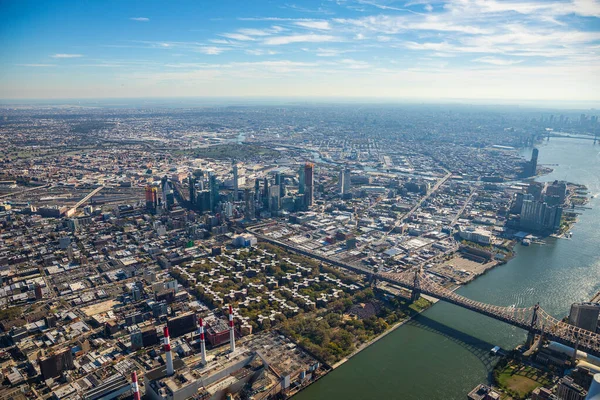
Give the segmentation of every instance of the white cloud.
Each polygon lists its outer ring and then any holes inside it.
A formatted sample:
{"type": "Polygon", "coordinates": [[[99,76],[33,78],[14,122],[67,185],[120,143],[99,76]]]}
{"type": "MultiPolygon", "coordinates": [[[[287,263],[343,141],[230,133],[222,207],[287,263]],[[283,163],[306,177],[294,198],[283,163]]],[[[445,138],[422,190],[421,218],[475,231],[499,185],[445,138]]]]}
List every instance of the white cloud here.
{"type": "Polygon", "coordinates": [[[60,53],[50,56],[53,58],[57,58],[61,59],[66,58],[76,58],[83,57],[83,55],[79,54],[73,54],[60,53]]]}
{"type": "Polygon", "coordinates": [[[584,16],[600,17],[600,1],[596,0],[547,1],[519,1],[497,0],[453,0],[445,5],[445,8],[456,14],[470,14],[474,15],[488,13],[497,14],[511,12],[526,15],[534,15],[538,17],[557,16],[564,16],[572,14],[584,16]]]}
{"type": "Polygon", "coordinates": [[[215,44],[221,44],[228,45],[232,43],[232,42],[229,41],[224,39],[212,39],[208,41],[215,44]]]}
{"type": "Polygon", "coordinates": [[[307,34],[305,35],[297,35],[279,36],[267,38],[263,42],[264,44],[269,45],[282,45],[294,43],[298,43],[309,42],[314,43],[343,41],[338,37],[329,35],[307,34]]]}
{"type": "Polygon", "coordinates": [[[253,37],[239,33],[228,33],[224,34],[219,35],[227,38],[240,41],[251,41],[255,40],[253,37]]]}
{"type": "Polygon", "coordinates": [[[210,46],[204,46],[197,48],[197,51],[204,54],[209,55],[218,55],[229,49],[227,49],[222,47],[210,46]]]}
{"type": "Polygon", "coordinates": [[[133,21],[144,22],[148,22],[150,19],[146,17],[130,17],[132,18],[128,18],[133,21]]]}
{"type": "Polygon", "coordinates": [[[330,24],[328,21],[318,20],[313,20],[309,21],[298,21],[294,23],[295,25],[303,27],[312,29],[325,30],[330,30],[331,28],[330,24]]]}
{"type": "Polygon", "coordinates": [[[484,34],[493,32],[490,29],[468,24],[462,22],[456,23],[442,15],[409,16],[403,15],[397,16],[393,15],[380,15],[364,17],[356,19],[335,19],[334,22],[344,25],[384,34],[396,34],[414,30],[436,31],[443,32],[456,32],[470,34],[484,34]]]}
{"type": "Polygon", "coordinates": [[[258,56],[267,55],[274,55],[279,54],[276,52],[271,50],[255,49],[248,49],[244,51],[246,54],[258,56]]]}
{"type": "MultiPolygon", "coordinates": [[[[338,56],[344,53],[350,52],[352,50],[344,50],[332,48],[318,48],[316,53],[314,54],[320,57],[331,57],[338,56]]],[[[309,49],[305,49],[305,51],[310,51],[309,49]]]]}
{"type": "Polygon", "coordinates": [[[524,61],[522,60],[515,60],[505,59],[489,56],[485,56],[487,57],[482,57],[474,60],[472,61],[500,66],[505,66],[517,64],[518,64],[524,61]]]}
{"type": "Polygon", "coordinates": [[[26,67],[46,67],[54,67],[57,65],[53,64],[16,64],[17,66],[26,67]]]}
{"type": "Polygon", "coordinates": [[[249,36],[268,36],[274,34],[272,33],[277,33],[283,30],[283,28],[276,26],[275,26],[270,29],[240,29],[237,31],[241,34],[249,36]]]}

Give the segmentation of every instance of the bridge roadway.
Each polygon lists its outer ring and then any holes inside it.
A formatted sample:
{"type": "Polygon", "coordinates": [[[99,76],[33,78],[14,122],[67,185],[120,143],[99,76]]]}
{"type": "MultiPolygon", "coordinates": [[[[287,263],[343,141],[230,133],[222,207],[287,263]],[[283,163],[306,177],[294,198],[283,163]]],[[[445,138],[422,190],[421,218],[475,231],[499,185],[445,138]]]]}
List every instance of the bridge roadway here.
{"type": "Polygon", "coordinates": [[[361,274],[374,277],[378,280],[390,283],[412,291],[417,287],[418,292],[467,309],[523,329],[533,334],[542,334],[547,338],[571,347],[579,349],[600,358],[600,334],[582,329],[559,320],[553,317],[537,305],[528,308],[503,307],[475,301],[459,295],[430,279],[422,271],[410,270],[400,273],[380,273],[374,274],[372,270],[362,266],[350,264],[330,257],[297,247],[255,232],[255,227],[247,229],[261,240],[281,247],[288,250],[361,274]]]}
{"type": "Polygon", "coordinates": [[[67,217],[70,217],[74,215],[79,207],[89,200],[101,190],[106,186],[99,186],[99,187],[95,189],[78,202],[75,205],[75,206],[68,210],[67,214],[67,217]]]}

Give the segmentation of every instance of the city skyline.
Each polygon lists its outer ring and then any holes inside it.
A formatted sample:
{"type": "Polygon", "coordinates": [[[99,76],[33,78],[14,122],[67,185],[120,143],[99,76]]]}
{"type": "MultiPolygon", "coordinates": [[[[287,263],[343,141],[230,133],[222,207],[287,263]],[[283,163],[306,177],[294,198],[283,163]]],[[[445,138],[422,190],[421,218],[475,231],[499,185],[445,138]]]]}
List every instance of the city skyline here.
{"type": "Polygon", "coordinates": [[[52,2],[52,8],[29,2],[7,2],[2,5],[1,30],[5,45],[0,53],[0,97],[7,99],[121,98],[204,96],[208,97],[355,98],[447,100],[451,99],[544,101],[599,103],[600,83],[597,75],[600,58],[600,2],[592,0],[556,1],[502,1],[487,0],[409,1],[356,0],[282,3],[259,2],[238,7],[233,4],[180,2],[168,8],[159,2],[114,2],[92,3],[52,2]]]}

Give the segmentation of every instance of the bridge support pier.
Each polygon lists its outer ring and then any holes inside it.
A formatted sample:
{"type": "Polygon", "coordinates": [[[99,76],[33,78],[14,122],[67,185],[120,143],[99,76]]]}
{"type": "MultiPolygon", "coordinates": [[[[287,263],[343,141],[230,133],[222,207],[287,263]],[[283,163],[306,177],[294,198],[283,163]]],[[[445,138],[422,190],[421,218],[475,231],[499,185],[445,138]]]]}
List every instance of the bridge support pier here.
{"type": "Polygon", "coordinates": [[[526,343],[525,345],[527,349],[530,349],[533,344],[535,340],[535,333],[531,331],[529,331],[527,337],[526,343]]]}
{"type": "Polygon", "coordinates": [[[534,306],[533,311],[532,317],[531,319],[529,332],[527,338],[526,346],[529,348],[532,346],[535,339],[536,329],[538,321],[538,315],[539,303],[534,306]]]}

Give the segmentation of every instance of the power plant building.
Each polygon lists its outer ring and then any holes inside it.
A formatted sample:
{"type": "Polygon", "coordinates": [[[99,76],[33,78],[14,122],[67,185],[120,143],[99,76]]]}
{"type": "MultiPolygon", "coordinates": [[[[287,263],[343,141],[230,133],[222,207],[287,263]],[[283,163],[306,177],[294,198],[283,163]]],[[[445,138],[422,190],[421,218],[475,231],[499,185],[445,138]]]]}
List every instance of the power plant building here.
{"type": "Polygon", "coordinates": [[[572,304],[569,315],[569,324],[574,325],[578,327],[589,331],[596,332],[598,325],[598,320],[600,316],[600,304],[587,302],[585,303],[576,303],[572,304]]]}

